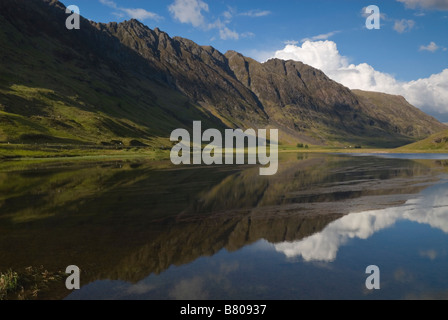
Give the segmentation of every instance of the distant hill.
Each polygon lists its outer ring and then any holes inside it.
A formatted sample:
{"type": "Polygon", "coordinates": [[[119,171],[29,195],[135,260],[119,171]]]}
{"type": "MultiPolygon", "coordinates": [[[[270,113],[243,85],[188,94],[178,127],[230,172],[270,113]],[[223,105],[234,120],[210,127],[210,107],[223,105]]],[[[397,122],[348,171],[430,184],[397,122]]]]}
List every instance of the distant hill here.
{"type": "Polygon", "coordinates": [[[365,112],[371,116],[376,118],[387,126],[389,124],[388,130],[396,131],[397,133],[417,138],[423,137],[429,133],[428,128],[437,128],[436,131],[440,131],[446,129],[445,125],[440,123],[433,117],[426,114],[419,109],[411,105],[404,97],[400,96],[376,92],[370,92],[358,90],[353,90],[353,92],[363,103],[366,107],[365,112]]]}
{"type": "Polygon", "coordinates": [[[435,134],[425,139],[409,145],[400,148],[398,149],[404,151],[408,150],[425,151],[444,151],[448,152],[448,130],[435,134]]]}
{"type": "Polygon", "coordinates": [[[188,39],[173,37],[158,29],[152,30],[136,20],[104,24],[81,19],[81,30],[66,30],[65,25],[65,6],[56,0],[1,0],[0,6],[0,142],[110,145],[119,144],[141,146],[158,146],[169,145],[168,137],[175,128],[191,128],[193,119],[203,121],[204,127],[225,128],[279,128],[282,142],[291,143],[300,142],[319,145],[336,145],[357,144],[379,147],[398,147],[424,138],[447,128],[443,124],[421,112],[400,97],[351,90],[331,80],[322,72],[300,62],[274,59],[263,64],[232,51],[223,54],[209,46],[201,46],[188,39]]]}

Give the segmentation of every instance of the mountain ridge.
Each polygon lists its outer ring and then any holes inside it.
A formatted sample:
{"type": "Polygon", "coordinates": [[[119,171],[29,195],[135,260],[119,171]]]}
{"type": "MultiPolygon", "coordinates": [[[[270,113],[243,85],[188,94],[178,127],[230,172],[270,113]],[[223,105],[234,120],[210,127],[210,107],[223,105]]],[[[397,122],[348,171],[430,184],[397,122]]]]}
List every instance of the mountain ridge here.
{"type": "Polygon", "coordinates": [[[157,146],[170,144],[167,138],[172,130],[181,127],[191,129],[192,120],[203,120],[204,127],[227,128],[276,128],[280,130],[280,139],[286,143],[302,142],[319,145],[332,145],[359,144],[367,146],[396,147],[420,140],[445,129],[446,126],[407,103],[392,96],[374,93],[364,94],[349,89],[327,77],[323,72],[299,62],[274,59],[261,63],[233,51],[222,53],[210,46],[201,46],[188,39],[170,36],[156,27],[154,31],[135,19],[122,22],[98,23],[81,18],[81,30],[65,30],[65,6],[56,0],[4,0],[0,6],[0,40],[4,49],[0,66],[0,141],[20,143],[54,143],[109,144],[119,140],[126,144],[138,140],[145,145],[157,146]]]}

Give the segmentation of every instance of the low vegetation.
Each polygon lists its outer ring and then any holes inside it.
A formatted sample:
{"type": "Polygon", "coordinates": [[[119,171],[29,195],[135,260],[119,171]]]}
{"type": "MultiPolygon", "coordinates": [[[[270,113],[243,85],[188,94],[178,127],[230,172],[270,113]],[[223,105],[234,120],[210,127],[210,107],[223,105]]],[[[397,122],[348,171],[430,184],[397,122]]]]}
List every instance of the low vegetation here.
{"type": "Polygon", "coordinates": [[[38,298],[39,294],[48,290],[50,285],[57,282],[59,283],[64,281],[64,274],[62,271],[56,272],[50,272],[42,266],[38,267],[28,267],[19,273],[11,270],[4,272],[0,272],[0,300],[12,299],[19,300],[30,300],[38,298]]]}
{"type": "Polygon", "coordinates": [[[17,290],[19,277],[17,273],[12,271],[13,270],[9,270],[4,273],[0,273],[0,300],[3,300],[8,294],[9,293],[14,292],[17,290]]]}

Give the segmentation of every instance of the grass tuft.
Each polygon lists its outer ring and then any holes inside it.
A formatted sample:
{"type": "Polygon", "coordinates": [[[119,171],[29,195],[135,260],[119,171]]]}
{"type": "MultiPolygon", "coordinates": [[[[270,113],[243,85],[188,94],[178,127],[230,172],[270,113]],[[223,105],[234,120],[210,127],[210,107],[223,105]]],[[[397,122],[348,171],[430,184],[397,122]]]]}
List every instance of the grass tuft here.
{"type": "Polygon", "coordinates": [[[1,300],[5,299],[8,294],[9,293],[14,292],[18,289],[19,283],[19,277],[17,273],[12,271],[13,270],[9,270],[4,273],[0,273],[0,300],[1,300]]]}

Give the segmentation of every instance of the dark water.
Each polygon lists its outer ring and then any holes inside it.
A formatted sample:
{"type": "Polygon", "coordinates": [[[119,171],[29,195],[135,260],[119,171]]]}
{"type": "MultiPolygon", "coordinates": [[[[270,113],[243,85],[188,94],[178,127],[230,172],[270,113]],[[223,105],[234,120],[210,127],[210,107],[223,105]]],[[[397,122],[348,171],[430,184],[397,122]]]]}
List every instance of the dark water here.
{"type": "Polygon", "coordinates": [[[238,167],[197,167],[177,168],[164,164],[129,162],[78,164],[3,164],[0,168],[0,272],[10,269],[20,272],[31,266],[40,266],[50,272],[63,272],[68,265],[76,265],[81,268],[81,290],[72,292],[66,289],[64,280],[45,283],[36,297],[42,299],[373,299],[448,299],[448,162],[441,157],[434,159],[393,159],[367,156],[286,154],[281,157],[278,175],[260,178],[258,168],[248,166],[238,167]],[[381,290],[367,290],[365,269],[368,265],[378,265],[381,273],[381,290]]]}

